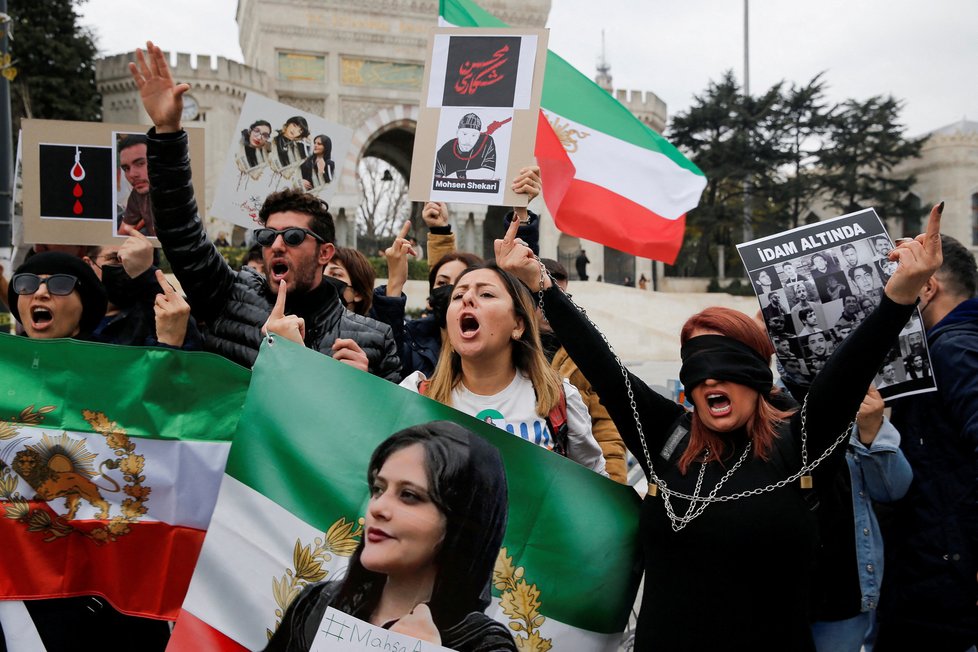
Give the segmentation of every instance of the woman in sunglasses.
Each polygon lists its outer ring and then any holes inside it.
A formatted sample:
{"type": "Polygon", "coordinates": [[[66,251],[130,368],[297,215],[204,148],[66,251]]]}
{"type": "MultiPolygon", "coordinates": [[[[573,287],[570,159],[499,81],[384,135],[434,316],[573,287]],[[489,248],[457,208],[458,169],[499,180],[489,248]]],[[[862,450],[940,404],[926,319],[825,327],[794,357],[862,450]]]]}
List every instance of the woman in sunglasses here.
{"type": "Polygon", "coordinates": [[[79,258],[59,252],[46,252],[35,255],[23,263],[16,271],[10,282],[8,292],[8,304],[13,315],[23,326],[28,337],[44,339],[69,337],[79,339],[88,339],[105,314],[107,303],[105,290],[92,269],[79,258]]]}

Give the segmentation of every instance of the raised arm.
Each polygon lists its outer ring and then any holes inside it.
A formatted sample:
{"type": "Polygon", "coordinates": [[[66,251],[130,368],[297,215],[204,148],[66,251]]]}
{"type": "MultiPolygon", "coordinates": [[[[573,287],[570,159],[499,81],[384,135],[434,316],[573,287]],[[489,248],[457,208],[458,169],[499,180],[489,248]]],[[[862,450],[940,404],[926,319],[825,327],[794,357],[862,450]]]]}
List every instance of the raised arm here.
{"type": "Polygon", "coordinates": [[[684,412],[683,408],[650,388],[640,379],[623,369],[601,334],[545,273],[541,275],[542,267],[528,247],[516,238],[519,221],[513,220],[503,240],[495,240],[496,263],[521,279],[536,297],[542,282],[544,289],[543,306],[546,317],[561,343],[600,397],[601,402],[607,409],[626,444],[642,465],[646,467],[645,455],[640,442],[628,393],[627,377],[640,417],[651,455],[655,456],[677,420],[684,412]]]}
{"type": "MultiPolygon", "coordinates": [[[[926,233],[898,245],[889,255],[890,260],[898,261],[899,266],[886,284],[880,305],[842,342],[813,382],[808,394],[807,429],[810,461],[813,453],[819,454],[839,436],[856,414],[869,385],[901,330],[914,311],[918,295],[925,282],[941,265],[940,221],[944,203],[931,209],[926,233]]],[[[793,429],[800,434],[800,412],[793,420],[793,429]]]]}
{"type": "Polygon", "coordinates": [[[429,233],[427,249],[427,258],[430,270],[443,256],[454,252],[456,248],[456,238],[451,229],[447,205],[442,202],[425,202],[422,212],[422,218],[429,229],[429,233]]]}
{"type": "Polygon", "coordinates": [[[218,251],[208,240],[199,215],[192,185],[187,134],[181,129],[182,97],[188,88],[188,84],[174,84],[163,51],[149,41],[146,53],[136,50],[136,63],[129,64],[134,81],[139,89],[143,104],[155,126],[148,134],[147,152],[150,195],[158,238],[175,274],[186,292],[195,315],[206,322],[212,321],[224,309],[235,275],[218,251]]]}

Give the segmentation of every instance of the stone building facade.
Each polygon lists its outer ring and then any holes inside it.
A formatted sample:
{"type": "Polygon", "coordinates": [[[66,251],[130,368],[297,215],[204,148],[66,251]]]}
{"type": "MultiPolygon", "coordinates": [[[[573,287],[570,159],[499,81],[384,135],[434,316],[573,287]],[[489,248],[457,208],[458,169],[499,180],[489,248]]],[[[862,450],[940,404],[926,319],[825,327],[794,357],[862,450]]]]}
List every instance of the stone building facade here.
{"type": "MultiPolygon", "coordinates": [[[[348,126],[355,131],[340,184],[331,201],[339,244],[356,244],[355,214],[361,198],[355,172],[359,161],[368,155],[383,159],[407,179],[409,173],[429,29],[437,25],[438,2],[434,0],[360,0],[354,5],[331,0],[238,0],[237,20],[244,63],[203,56],[177,54],[173,78],[191,85],[186,125],[205,129],[207,200],[213,198],[227,146],[235,134],[236,123],[246,92],[255,92],[348,126]]],[[[97,83],[103,98],[103,117],[108,122],[148,123],[127,68],[129,55],[118,55],[97,61],[97,83]]],[[[598,245],[560,234],[546,215],[541,235],[541,255],[566,259],[585,246],[592,262],[588,273],[593,277],[604,273],[606,257],[617,268],[607,279],[651,274],[651,262],[633,259],[598,245]]],[[[493,238],[501,236],[503,209],[455,204],[452,215],[461,248],[490,255],[493,238]]],[[[544,27],[550,10],[551,0],[484,0],[481,6],[511,25],[544,27]]],[[[610,89],[610,74],[608,90],[648,125],[660,132],[666,125],[666,106],[655,94],[610,89]]],[[[546,212],[542,199],[531,208],[546,212]]],[[[215,231],[227,227],[215,224],[209,228],[215,231]]]]}
{"type": "MultiPolygon", "coordinates": [[[[942,232],[955,237],[978,254],[978,122],[964,119],[928,133],[929,137],[922,149],[920,158],[905,162],[894,170],[894,174],[904,175],[913,174],[917,178],[913,190],[914,200],[920,204],[922,216],[930,206],[943,200],[945,204],[942,222],[942,232]]],[[[894,224],[889,225],[890,233],[900,235],[919,232],[923,223],[906,225],[894,224]]]]}

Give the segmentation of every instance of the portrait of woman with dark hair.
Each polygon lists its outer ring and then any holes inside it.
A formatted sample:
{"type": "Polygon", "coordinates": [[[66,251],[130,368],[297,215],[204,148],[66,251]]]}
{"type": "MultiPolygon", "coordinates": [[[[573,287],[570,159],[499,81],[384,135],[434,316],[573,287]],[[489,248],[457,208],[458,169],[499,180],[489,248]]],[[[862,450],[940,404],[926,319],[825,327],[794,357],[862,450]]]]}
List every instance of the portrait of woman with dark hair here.
{"type": "Polygon", "coordinates": [[[507,482],[499,451],[469,430],[446,420],[411,427],[391,435],[374,450],[366,473],[371,492],[364,523],[364,537],[352,557],[345,578],[308,585],[290,606],[265,651],[306,652],[313,641],[328,606],[372,624],[462,652],[515,652],[517,648],[507,627],[484,614],[491,600],[490,581],[507,522],[507,482]]]}
{"type": "Polygon", "coordinates": [[[301,116],[293,116],[288,119],[283,126],[272,139],[272,148],[275,154],[278,167],[283,168],[301,163],[309,156],[308,145],[304,139],[310,134],[306,119],[301,116]]]}
{"type": "Polygon", "coordinates": [[[302,178],[302,186],[304,190],[312,190],[331,183],[334,177],[335,169],[335,162],[331,159],[332,149],[332,141],[328,136],[321,134],[315,137],[313,141],[313,153],[299,166],[302,178]]]}

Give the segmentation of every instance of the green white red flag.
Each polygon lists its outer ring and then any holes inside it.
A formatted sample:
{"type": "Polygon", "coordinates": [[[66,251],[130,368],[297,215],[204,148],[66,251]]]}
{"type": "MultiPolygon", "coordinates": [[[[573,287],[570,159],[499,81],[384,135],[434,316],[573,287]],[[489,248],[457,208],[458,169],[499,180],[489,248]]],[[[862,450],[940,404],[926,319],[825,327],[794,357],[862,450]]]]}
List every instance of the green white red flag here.
{"type": "Polygon", "coordinates": [[[248,371],[215,355],[133,347],[119,347],[66,340],[36,340],[0,334],[0,360],[3,381],[0,396],[0,539],[4,563],[0,564],[0,600],[18,600],[100,594],[119,610],[134,615],[174,620],[183,601],[212,511],[249,377],[248,371]]]}
{"type": "Polygon", "coordinates": [[[494,573],[493,602],[486,613],[509,626],[521,650],[582,652],[616,649],[635,597],[638,499],[634,491],[513,435],[397,386],[281,339],[261,347],[214,513],[188,594],[167,651],[263,649],[290,603],[307,583],[340,577],[362,536],[362,525],[369,494],[365,471],[374,448],[392,433],[415,424],[442,419],[453,420],[473,430],[500,450],[506,472],[510,500],[508,525],[494,573]]]}
{"type": "MultiPolygon", "coordinates": [[[[535,154],[544,180],[544,199],[558,229],[565,233],[598,242],[629,253],[670,263],[674,262],[682,243],[686,212],[696,207],[707,180],[701,171],[664,138],[639,121],[626,107],[553,52],[548,50],[535,154]]],[[[470,0],[439,0],[441,24],[460,27],[504,27],[508,26],[470,0]]]]}

